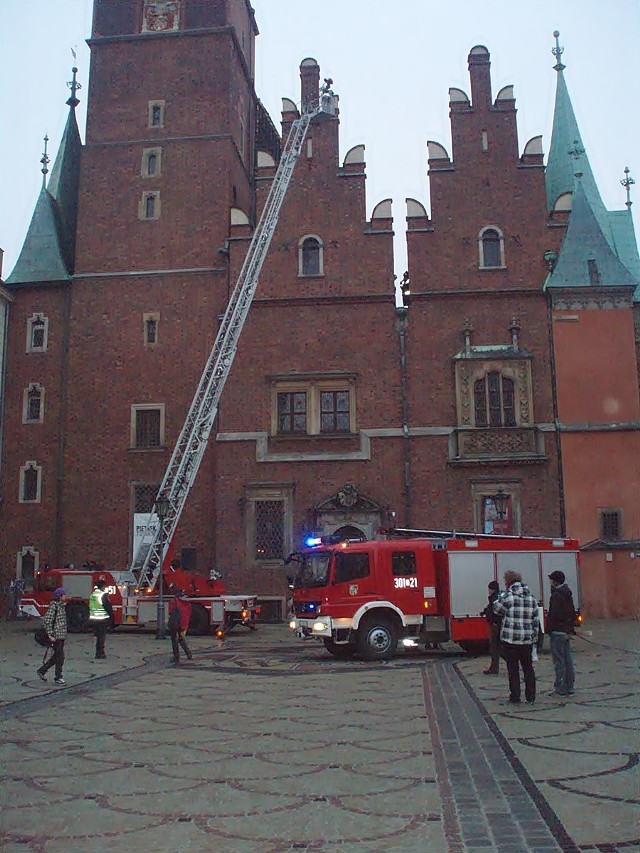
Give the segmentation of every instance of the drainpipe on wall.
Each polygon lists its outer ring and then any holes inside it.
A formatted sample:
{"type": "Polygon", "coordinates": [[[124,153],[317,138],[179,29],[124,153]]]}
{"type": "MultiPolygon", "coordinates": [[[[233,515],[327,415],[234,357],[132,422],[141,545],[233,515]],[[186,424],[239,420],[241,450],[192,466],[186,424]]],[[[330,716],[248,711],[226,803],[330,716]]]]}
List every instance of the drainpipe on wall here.
{"type": "Polygon", "coordinates": [[[408,421],[408,397],[407,388],[408,384],[407,373],[406,344],[406,332],[408,320],[408,308],[404,306],[396,306],[396,313],[397,320],[396,325],[399,338],[401,382],[402,445],[403,449],[403,466],[404,480],[403,484],[404,506],[404,525],[410,529],[412,525],[411,463],[410,448],[410,433],[408,421]]]}
{"type": "Polygon", "coordinates": [[[63,503],[65,436],[67,393],[68,357],[69,352],[71,293],[71,281],[65,285],[63,301],[62,344],[59,396],[60,403],[59,416],[59,429],[57,471],[57,479],[54,534],[54,565],[61,565],[68,560],[68,556],[62,554],[63,531],[63,503]]]}
{"type": "Polygon", "coordinates": [[[560,523],[560,533],[561,537],[566,537],[566,518],[563,471],[562,443],[558,413],[557,390],[557,377],[556,372],[553,327],[552,295],[548,292],[547,301],[547,307],[549,342],[552,395],[553,414],[558,465],[559,503],[560,523]]]}

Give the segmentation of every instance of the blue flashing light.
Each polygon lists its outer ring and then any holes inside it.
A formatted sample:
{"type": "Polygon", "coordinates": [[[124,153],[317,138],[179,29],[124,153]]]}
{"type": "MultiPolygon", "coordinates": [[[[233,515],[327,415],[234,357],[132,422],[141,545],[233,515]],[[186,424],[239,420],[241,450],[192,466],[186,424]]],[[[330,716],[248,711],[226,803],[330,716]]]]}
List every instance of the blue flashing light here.
{"type": "Polygon", "coordinates": [[[322,539],[319,537],[309,537],[305,539],[305,545],[308,547],[313,547],[322,544],[322,539]]]}

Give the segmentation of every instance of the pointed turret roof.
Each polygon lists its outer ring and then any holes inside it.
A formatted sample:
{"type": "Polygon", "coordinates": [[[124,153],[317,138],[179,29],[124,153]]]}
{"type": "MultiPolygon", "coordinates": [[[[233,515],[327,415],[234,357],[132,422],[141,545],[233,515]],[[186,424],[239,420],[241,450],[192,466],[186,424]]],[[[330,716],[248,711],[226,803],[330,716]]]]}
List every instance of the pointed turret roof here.
{"type": "MultiPolygon", "coordinates": [[[[79,87],[75,80],[77,69],[73,68],[72,96],[67,102],[70,108],[65,128],[48,186],[43,184],[22,249],[15,266],[5,284],[10,285],[70,280],[74,267],[80,161],[82,146],[75,113],[78,102],[75,93],[79,87]]],[[[43,159],[43,174],[46,179],[48,158],[45,151],[43,159]]]]}
{"type": "Polygon", "coordinates": [[[545,285],[545,289],[559,287],[563,288],[574,287],[637,286],[637,281],[626,266],[613,250],[604,235],[582,184],[582,179],[577,179],[573,197],[573,204],[569,222],[557,262],[545,285]]]}
{"type": "Polygon", "coordinates": [[[552,52],[556,57],[557,86],[551,145],[545,174],[548,208],[552,211],[559,196],[566,193],[573,193],[572,208],[568,226],[555,268],[544,287],[569,287],[634,285],[636,289],[634,299],[640,302],[640,262],[629,202],[626,211],[607,211],[601,197],[581,137],[563,73],[565,66],[561,61],[563,51],[558,42],[559,33],[555,31],[556,45],[552,52]]]}

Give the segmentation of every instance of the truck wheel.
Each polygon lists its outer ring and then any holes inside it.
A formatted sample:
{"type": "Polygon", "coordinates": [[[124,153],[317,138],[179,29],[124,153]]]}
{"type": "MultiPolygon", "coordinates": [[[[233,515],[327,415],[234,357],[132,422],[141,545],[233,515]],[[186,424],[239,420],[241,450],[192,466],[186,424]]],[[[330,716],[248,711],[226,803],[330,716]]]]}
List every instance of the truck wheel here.
{"type": "Polygon", "coordinates": [[[355,643],[351,642],[339,644],[330,639],[326,638],[323,641],[326,649],[332,656],[338,659],[347,659],[352,657],[355,652],[355,643]]]}
{"type": "Polygon", "coordinates": [[[71,603],[66,606],[67,625],[69,632],[80,632],[88,629],[89,611],[88,605],[80,603],[71,603]]]}
{"type": "Polygon", "coordinates": [[[203,606],[199,605],[192,605],[189,627],[189,632],[193,634],[208,634],[210,626],[207,612],[203,606]]]}
{"type": "Polygon", "coordinates": [[[374,615],[363,620],[357,632],[356,645],[358,653],[364,658],[370,660],[380,660],[391,659],[395,654],[397,643],[397,636],[395,628],[391,621],[383,616],[378,617],[374,615]]]}

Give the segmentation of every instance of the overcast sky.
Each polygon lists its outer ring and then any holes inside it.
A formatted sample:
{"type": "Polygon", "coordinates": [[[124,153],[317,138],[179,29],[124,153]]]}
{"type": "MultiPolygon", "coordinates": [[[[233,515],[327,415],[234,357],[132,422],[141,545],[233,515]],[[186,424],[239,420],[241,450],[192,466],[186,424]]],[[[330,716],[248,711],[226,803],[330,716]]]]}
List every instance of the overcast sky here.
{"type": "MultiPolygon", "coordinates": [[[[553,29],[560,29],[565,74],[586,150],[607,207],[622,210],[626,196],[620,182],[627,164],[640,184],[640,91],[636,51],[640,38],[640,0],[537,0],[531,3],[501,0],[252,0],[259,29],[255,89],[278,126],[283,95],[299,102],[299,64],[304,57],[314,57],[340,97],[342,156],[355,144],[366,144],[368,216],[377,201],[392,197],[396,231],[396,272],[400,275],[405,266],[404,237],[405,197],[415,197],[429,208],[426,139],[440,142],[451,152],[447,92],[451,86],[470,91],[466,58],[472,45],[483,44],[491,51],[493,96],[505,85],[514,84],[518,118],[520,152],[530,138],[542,133],[545,155],[549,148],[555,89],[553,29]]],[[[41,184],[40,162],[45,131],[50,137],[50,157],[54,159],[68,111],[65,103],[75,48],[82,91],[78,117],[83,140],[89,60],[85,39],[90,35],[93,0],[0,0],[0,248],[5,249],[4,277],[8,277],[19,253],[41,184]]],[[[633,208],[639,233],[640,202],[633,208]]]]}

